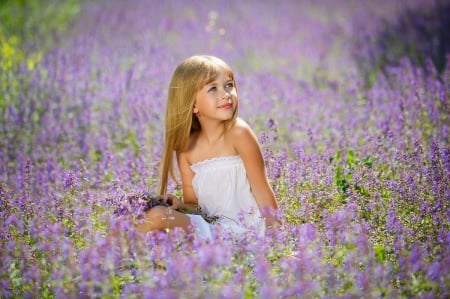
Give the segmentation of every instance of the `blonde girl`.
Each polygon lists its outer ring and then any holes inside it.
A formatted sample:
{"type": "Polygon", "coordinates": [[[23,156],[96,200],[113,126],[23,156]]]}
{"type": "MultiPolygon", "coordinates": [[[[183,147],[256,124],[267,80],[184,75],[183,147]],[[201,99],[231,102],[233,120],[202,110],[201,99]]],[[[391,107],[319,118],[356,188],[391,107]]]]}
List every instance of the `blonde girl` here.
{"type": "Polygon", "coordinates": [[[179,227],[208,239],[214,238],[214,225],[237,234],[253,229],[262,234],[266,227],[278,223],[274,214],[277,208],[277,202],[267,177],[262,154],[257,138],[248,124],[238,117],[238,96],[234,75],[230,67],[223,61],[217,57],[202,55],[189,57],[177,67],[173,75],[169,89],[166,115],[164,156],[162,162],[162,180],[159,192],[170,206],[156,206],[147,211],[142,222],[137,227],[143,232],[168,229],[179,227]],[[174,168],[175,156],[181,180],[183,200],[171,195],[166,195],[169,175],[178,182],[174,168]],[[179,209],[188,210],[198,207],[208,216],[217,219],[214,223],[207,222],[201,215],[180,213],[179,209]]]}

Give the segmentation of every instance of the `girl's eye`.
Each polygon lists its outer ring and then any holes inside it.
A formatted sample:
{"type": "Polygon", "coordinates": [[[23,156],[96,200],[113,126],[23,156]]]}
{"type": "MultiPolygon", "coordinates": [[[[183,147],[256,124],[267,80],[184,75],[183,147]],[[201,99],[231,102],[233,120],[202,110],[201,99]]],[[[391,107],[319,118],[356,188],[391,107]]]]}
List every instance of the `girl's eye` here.
{"type": "Polygon", "coordinates": [[[231,83],[227,83],[225,86],[226,89],[232,89],[234,87],[234,83],[230,82],[231,83]]]}
{"type": "Polygon", "coordinates": [[[212,92],[216,91],[216,87],[211,87],[208,91],[208,92],[212,92]]]}

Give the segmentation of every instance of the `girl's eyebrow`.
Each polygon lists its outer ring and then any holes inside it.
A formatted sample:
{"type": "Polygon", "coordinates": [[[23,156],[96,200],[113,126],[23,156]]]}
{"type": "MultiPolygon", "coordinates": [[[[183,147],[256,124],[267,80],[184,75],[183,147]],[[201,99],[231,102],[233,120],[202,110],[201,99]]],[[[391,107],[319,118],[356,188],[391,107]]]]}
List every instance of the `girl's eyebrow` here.
{"type": "Polygon", "coordinates": [[[204,86],[207,88],[213,87],[217,86],[217,83],[215,82],[210,82],[212,83],[208,83],[204,86]]]}
{"type": "MultiPolygon", "coordinates": [[[[205,85],[205,86],[209,86],[220,85],[220,83],[218,79],[215,80],[210,82],[205,85]]],[[[233,82],[233,81],[229,76],[228,79],[227,78],[224,82],[224,84],[230,83],[228,82],[233,82]]]]}

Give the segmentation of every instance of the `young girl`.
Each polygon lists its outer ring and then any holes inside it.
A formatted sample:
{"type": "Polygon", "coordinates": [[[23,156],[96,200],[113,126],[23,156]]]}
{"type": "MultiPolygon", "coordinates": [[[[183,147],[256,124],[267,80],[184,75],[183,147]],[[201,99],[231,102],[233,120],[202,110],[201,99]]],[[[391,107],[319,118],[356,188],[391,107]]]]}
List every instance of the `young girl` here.
{"type": "Polygon", "coordinates": [[[174,172],[174,152],[180,174],[183,194],[183,201],[172,195],[165,195],[163,200],[171,206],[156,206],[147,211],[143,221],[138,225],[138,229],[143,232],[181,227],[188,232],[194,232],[201,237],[213,239],[213,226],[218,224],[222,228],[238,234],[252,228],[262,234],[267,226],[272,226],[278,223],[274,213],[277,208],[277,201],[268,180],[261,151],[256,136],[248,124],[238,117],[238,98],[236,84],[233,73],[229,66],[219,58],[211,56],[194,56],[187,59],[176,68],[170,84],[167,107],[164,157],[162,163],[162,180],[160,190],[161,195],[166,194],[169,175],[177,181],[174,172]],[[198,206],[208,216],[217,219],[212,224],[199,215],[180,213],[178,209],[192,209],[198,206]]]}

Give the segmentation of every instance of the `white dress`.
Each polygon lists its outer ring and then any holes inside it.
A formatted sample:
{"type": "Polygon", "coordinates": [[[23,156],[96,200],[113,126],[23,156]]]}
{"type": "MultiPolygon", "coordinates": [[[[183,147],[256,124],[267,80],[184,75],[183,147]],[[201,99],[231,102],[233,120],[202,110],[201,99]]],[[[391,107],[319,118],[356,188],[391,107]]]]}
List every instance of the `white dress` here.
{"type": "Polygon", "coordinates": [[[213,226],[218,225],[222,228],[238,235],[250,230],[255,230],[258,235],[264,234],[265,226],[264,221],[250,187],[243,162],[240,156],[235,156],[229,156],[219,157],[195,163],[191,165],[194,175],[192,182],[193,188],[198,200],[198,204],[201,208],[203,212],[210,216],[218,216],[218,220],[212,224],[208,223],[201,216],[188,214],[191,219],[191,222],[196,232],[200,237],[213,240],[214,234],[213,226]]]}

